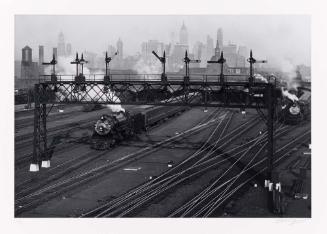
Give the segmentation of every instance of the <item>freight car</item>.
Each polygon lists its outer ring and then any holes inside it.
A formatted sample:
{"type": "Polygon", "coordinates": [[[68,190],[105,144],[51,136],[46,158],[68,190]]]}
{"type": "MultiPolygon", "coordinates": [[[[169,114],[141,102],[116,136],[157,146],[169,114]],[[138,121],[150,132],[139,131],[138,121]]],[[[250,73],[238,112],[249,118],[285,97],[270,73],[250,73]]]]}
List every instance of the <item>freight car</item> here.
{"type": "Polygon", "coordinates": [[[145,131],[150,127],[160,123],[164,121],[189,109],[189,107],[185,106],[178,106],[174,107],[170,106],[158,106],[156,107],[151,107],[133,112],[123,111],[102,115],[101,117],[95,124],[91,142],[91,148],[98,150],[105,150],[111,148],[119,142],[132,136],[136,133],[140,133],[140,132],[145,131]]]}

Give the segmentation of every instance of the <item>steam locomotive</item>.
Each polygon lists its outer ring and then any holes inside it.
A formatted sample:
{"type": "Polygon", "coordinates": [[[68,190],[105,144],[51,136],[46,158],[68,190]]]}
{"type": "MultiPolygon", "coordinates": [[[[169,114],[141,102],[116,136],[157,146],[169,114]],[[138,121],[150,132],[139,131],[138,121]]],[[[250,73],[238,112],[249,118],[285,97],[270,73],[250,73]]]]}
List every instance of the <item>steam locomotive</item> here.
{"type": "Polygon", "coordinates": [[[174,107],[170,106],[160,106],[156,107],[148,107],[142,110],[135,111],[134,113],[126,111],[114,112],[112,114],[108,114],[102,115],[98,121],[95,124],[91,142],[91,148],[98,150],[104,150],[109,149],[113,147],[119,142],[123,140],[131,137],[135,134],[147,130],[148,128],[189,109],[189,107],[183,106],[178,106],[174,107]]]}
{"type": "Polygon", "coordinates": [[[311,92],[309,91],[302,91],[301,88],[296,92],[292,92],[298,97],[298,100],[290,100],[290,99],[286,97],[283,101],[280,106],[281,110],[280,111],[280,121],[286,124],[294,125],[299,123],[304,120],[309,120],[311,117],[311,92]]]}

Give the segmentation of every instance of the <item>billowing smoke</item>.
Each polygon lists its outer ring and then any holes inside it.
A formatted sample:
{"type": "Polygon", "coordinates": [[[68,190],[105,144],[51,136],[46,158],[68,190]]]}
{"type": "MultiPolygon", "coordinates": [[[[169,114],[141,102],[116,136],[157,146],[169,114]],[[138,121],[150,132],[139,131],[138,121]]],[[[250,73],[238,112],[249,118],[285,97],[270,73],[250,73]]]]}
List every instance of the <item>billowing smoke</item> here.
{"type": "Polygon", "coordinates": [[[299,100],[297,96],[294,94],[289,93],[288,89],[287,91],[284,87],[281,88],[283,96],[287,97],[289,99],[294,102],[299,100]]]}
{"type": "Polygon", "coordinates": [[[260,81],[266,83],[268,83],[267,79],[260,74],[254,74],[255,79],[259,80],[260,81]]]}
{"type": "Polygon", "coordinates": [[[134,70],[139,74],[150,74],[145,77],[147,79],[160,79],[160,76],[157,75],[162,73],[162,67],[160,62],[158,61],[147,61],[142,58],[140,58],[133,67],[133,71],[134,70]]]}
{"type": "Polygon", "coordinates": [[[299,83],[296,79],[297,75],[296,71],[297,69],[296,65],[290,60],[288,59],[280,59],[279,62],[279,66],[281,70],[283,73],[283,77],[285,80],[287,84],[287,89],[289,90],[293,90],[291,89],[297,90],[300,84],[299,83]]]}
{"type": "Polygon", "coordinates": [[[109,104],[105,106],[108,108],[113,112],[118,112],[122,111],[125,112],[125,110],[120,104],[116,104],[114,105],[110,104],[109,106],[109,104]]]}

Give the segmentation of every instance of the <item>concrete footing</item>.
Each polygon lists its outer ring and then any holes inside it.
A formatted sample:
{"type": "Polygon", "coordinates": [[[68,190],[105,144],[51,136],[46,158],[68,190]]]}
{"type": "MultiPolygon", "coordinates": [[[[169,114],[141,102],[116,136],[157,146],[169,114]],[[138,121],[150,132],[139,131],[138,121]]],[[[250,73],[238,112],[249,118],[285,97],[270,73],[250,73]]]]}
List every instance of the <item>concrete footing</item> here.
{"type": "Polygon", "coordinates": [[[39,170],[39,165],[37,164],[30,164],[30,168],[29,171],[32,172],[38,172],[39,170]]]}
{"type": "Polygon", "coordinates": [[[46,160],[48,161],[42,161],[41,167],[44,168],[49,168],[50,166],[50,160],[46,160]]]}

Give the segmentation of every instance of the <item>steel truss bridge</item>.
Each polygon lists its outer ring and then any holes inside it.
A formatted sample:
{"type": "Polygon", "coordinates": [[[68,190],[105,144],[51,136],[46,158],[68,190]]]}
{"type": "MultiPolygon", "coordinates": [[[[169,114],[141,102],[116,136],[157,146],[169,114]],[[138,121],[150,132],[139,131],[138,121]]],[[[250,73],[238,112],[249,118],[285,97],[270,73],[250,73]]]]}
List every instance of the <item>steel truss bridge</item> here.
{"type": "MultiPolygon", "coordinates": [[[[123,80],[113,79],[109,81],[100,80],[82,81],[69,80],[53,81],[45,81],[35,85],[34,136],[32,164],[38,164],[43,161],[48,161],[50,156],[47,151],[47,105],[62,104],[110,104],[133,105],[146,105],[179,106],[183,105],[190,106],[213,107],[240,108],[243,109],[249,108],[256,109],[268,109],[268,115],[267,121],[269,133],[272,128],[275,102],[275,98],[278,92],[273,83],[257,83],[241,82],[237,81],[221,82],[220,76],[210,76],[216,80],[211,79],[201,80],[193,80],[192,77],[180,77],[180,80],[166,81],[156,80],[146,80],[134,79],[123,80]]],[[[273,155],[273,143],[271,138],[270,141],[270,155],[271,159],[273,155]]],[[[233,80],[238,76],[232,76],[233,80]]]]}

